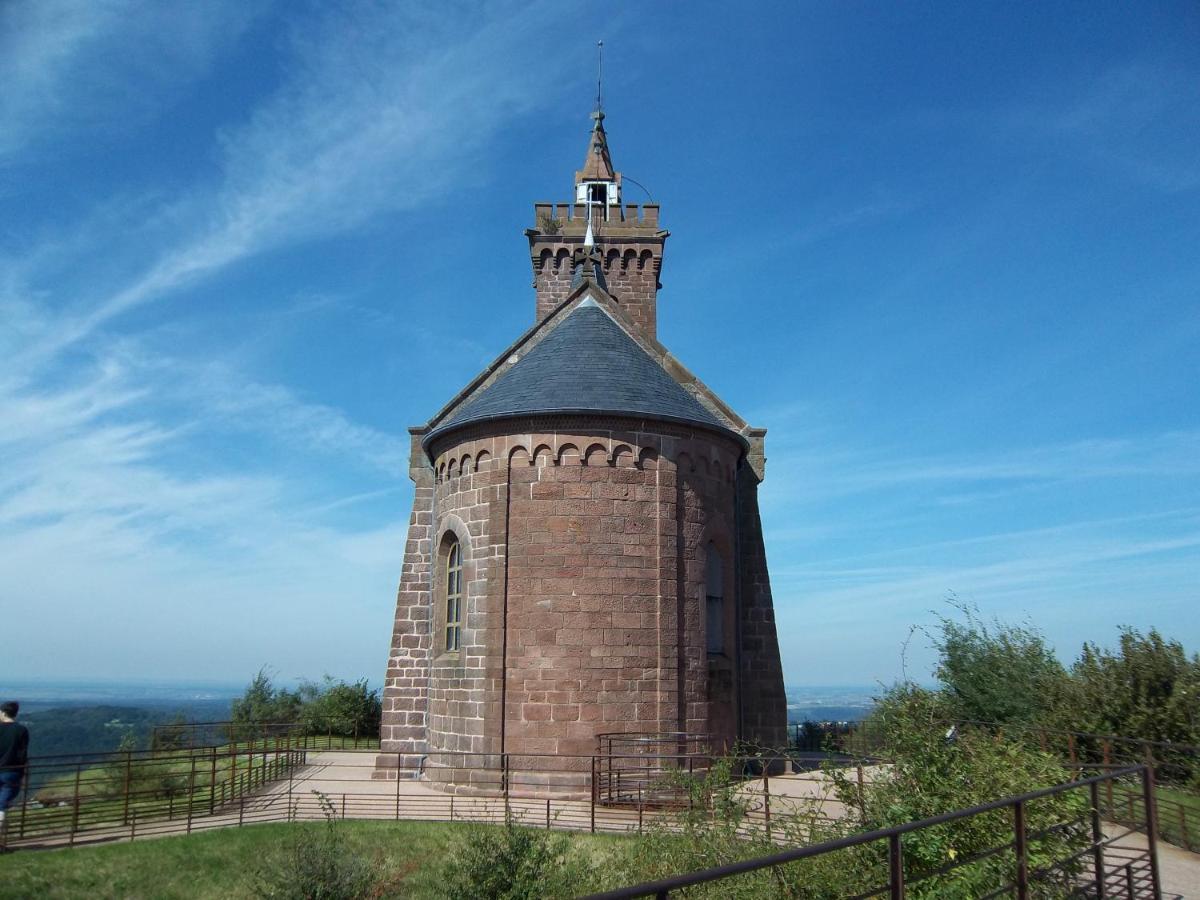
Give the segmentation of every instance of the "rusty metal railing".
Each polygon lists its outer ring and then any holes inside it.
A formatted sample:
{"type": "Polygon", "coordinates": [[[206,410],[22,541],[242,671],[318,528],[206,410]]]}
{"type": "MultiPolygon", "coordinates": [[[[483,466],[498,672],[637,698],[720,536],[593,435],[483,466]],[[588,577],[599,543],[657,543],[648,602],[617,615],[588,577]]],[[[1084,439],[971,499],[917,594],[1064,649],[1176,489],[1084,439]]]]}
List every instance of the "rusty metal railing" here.
{"type": "Polygon", "coordinates": [[[585,900],[630,900],[643,897],[668,898],[674,893],[820,857],[866,847],[878,846],[886,875],[854,896],[860,900],[877,896],[901,900],[912,887],[951,875],[957,870],[1000,855],[1011,856],[1008,876],[983,889],[980,898],[1010,896],[1022,900],[1052,894],[1105,900],[1118,898],[1162,900],[1162,890],[1157,859],[1153,770],[1147,766],[1131,766],[1056,786],[889,828],[877,830],[594,895],[585,900]],[[1005,810],[1011,815],[1012,840],[927,872],[913,869],[905,860],[904,839],[921,831],[1005,810]],[[1031,836],[1025,814],[1030,803],[1073,792],[1087,792],[1088,805],[1085,826],[1089,834],[1087,845],[1063,857],[1035,865],[1029,851],[1031,836]],[[1103,786],[1132,777],[1140,782],[1147,846],[1143,848],[1118,843],[1133,834],[1132,830],[1109,836],[1103,832],[1103,786]]]}

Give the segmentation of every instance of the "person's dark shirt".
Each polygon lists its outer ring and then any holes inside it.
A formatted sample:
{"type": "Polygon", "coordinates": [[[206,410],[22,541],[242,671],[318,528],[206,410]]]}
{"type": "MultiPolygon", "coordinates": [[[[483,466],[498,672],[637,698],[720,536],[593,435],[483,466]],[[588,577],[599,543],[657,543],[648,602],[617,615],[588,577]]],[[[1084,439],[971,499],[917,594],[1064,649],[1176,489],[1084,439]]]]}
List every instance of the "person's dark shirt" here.
{"type": "Polygon", "coordinates": [[[0,770],[22,769],[26,766],[28,755],[29,733],[25,726],[16,722],[0,722],[0,770]]]}

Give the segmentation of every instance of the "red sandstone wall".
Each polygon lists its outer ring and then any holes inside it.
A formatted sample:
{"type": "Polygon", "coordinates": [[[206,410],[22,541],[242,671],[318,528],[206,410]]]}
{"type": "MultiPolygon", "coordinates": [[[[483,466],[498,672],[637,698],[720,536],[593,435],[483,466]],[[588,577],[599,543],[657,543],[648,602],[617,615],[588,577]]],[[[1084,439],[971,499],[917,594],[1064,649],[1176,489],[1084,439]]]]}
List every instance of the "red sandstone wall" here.
{"type": "Polygon", "coordinates": [[[742,709],[741,729],[744,738],[765,747],[778,748],[786,745],[786,699],[773,608],[773,603],[757,498],[759,481],[750,466],[743,466],[738,478],[740,552],[741,640],[743,650],[740,662],[742,709]]]}
{"type": "Polygon", "coordinates": [[[715,734],[719,742],[733,742],[740,717],[764,736],[776,711],[782,740],[786,711],[770,698],[783,694],[773,630],[764,556],[747,529],[757,528],[757,516],[735,518],[735,466],[740,449],[731,439],[654,424],[654,432],[582,427],[578,419],[570,430],[508,436],[464,433],[452,447],[439,450],[435,467],[426,471],[430,487],[418,485],[384,698],[383,753],[414,752],[450,750],[494,755],[503,747],[510,754],[593,754],[598,733],[614,731],[686,731],[715,734]],[[452,658],[438,652],[444,611],[434,608],[429,574],[448,530],[457,534],[465,550],[466,613],[462,652],[452,658]],[[726,557],[729,651],[726,660],[707,653],[704,632],[705,556],[711,544],[726,557]],[[739,581],[734,553],[739,545],[751,548],[750,567],[739,581]],[[736,646],[737,621],[756,658],[748,661],[736,646]],[[737,615],[736,596],[751,589],[747,606],[737,615]],[[503,626],[507,607],[507,648],[503,626]]]}
{"type": "MultiPolygon", "coordinates": [[[[619,308],[645,333],[652,337],[656,337],[656,299],[661,258],[661,243],[653,249],[623,245],[612,246],[601,244],[607,290],[616,300],[619,308]]],[[[572,277],[571,249],[567,244],[554,247],[542,247],[535,261],[536,316],[538,321],[546,317],[570,294],[572,277]]]]}

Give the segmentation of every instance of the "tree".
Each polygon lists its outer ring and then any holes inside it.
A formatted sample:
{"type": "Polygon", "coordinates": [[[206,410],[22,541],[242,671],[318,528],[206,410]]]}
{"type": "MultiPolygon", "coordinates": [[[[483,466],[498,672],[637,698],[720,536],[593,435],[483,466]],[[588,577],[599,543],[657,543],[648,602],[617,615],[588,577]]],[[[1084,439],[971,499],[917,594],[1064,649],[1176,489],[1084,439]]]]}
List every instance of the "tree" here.
{"type": "Polygon", "coordinates": [[[309,734],[330,733],[338,735],[368,737],[378,736],[381,722],[381,701],[377,691],[369,689],[365,678],[353,683],[337,681],[327,674],[321,683],[306,681],[301,684],[299,694],[303,704],[300,718],[309,734]]]}
{"type": "Polygon", "coordinates": [[[1179,642],[1166,640],[1153,628],[1146,636],[1131,628],[1123,628],[1116,652],[1087,643],[1071,672],[1080,694],[1080,721],[1076,729],[1130,736],[1146,740],[1192,743],[1200,742],[1200,711],[1196,708],[1200,695],[1200,656],[1188,656],[1179,642]]]}
{"type": "Polygon", "coordinates": [[[231,718],[239,736],[257,735],[262,729],[254,727],[266,724],[293,723],[298,722],[303,702],[299,692],[275,687],[270,675],[264,666],[253,678],[243,695],[231,704],[231,718]]]}
{"type": "Polygon", "coordinates": [[[949,703],[951,714],[960,719],[1003,724],[1030,724],[1047,720],[1071,692],[1067,673],[1039,632],[1031,626],[1013,626],[994,621],[990,625],[982,621],[974,607],[955,605],[966,620],[961,622],[945,616],[940,617],[940,634],[932,638],[940,657],[935,674],[949,703]]]}

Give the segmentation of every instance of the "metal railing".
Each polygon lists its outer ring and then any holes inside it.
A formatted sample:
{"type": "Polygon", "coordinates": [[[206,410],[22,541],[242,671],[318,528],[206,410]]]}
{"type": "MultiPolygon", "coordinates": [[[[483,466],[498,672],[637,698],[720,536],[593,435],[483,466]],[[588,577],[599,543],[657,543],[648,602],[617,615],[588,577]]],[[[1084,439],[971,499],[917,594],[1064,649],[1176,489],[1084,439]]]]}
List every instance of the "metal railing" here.
{"type": "Polygon", "coordinates": [[[713,753],[710,735],[682,732],[628,732],[597,735],[597,762],[593,770],[592,791],[595,802],[611,806],[664,806],[677,805],[681,800],[681,792],[678,785],[672,782],[671,773],[686,772],[693,775],[710,767],[713,753]]]}
{"type": "MultiPolygon", "coordinates": [[[[636,833],[653,829],[680,830],[684,812],[657,802],[645,791],[632,804],[612,805],[599,801],[595,789],[564,796],[557,778],[582,776],[584,786],[600,772],[602,755],[439,753],[453,765],[434,770],[412,762],[412,756],[364,749],[311,749],[271,741],[165,755],[111,754],[92,765],[68,764],[52,784],[66,790],[60,800],[35,809],[27,796],[9,814],[5,839],[9,848],[53,847],[135,839],[263,823],[322,819],[329,810],[344,819],[503,823],[510,820],[529,826],[589,832],[636,833]],[[441,776],[472,772],[470,783],[438,781],[441,776]]],[[[902,896],[894,892],[930,879],[951,877],[955,870],[992,856],[1010,859],[1014,877],[992,894],[1028,897],[1041,885],[1069,875],[1075,896],[1158,898],[1153,771],[1146,766],[1125,767],[1067,784],[889,829],[804,847],[805,833],[796,823],[810,823],[814,841],[850,820],[828,773],[750,774],[761,757],[726,759],[743,813],[737,831],[780,844],[781,854],[606,895],[611,897],[668,896],[671,891],[863,846],[879,847],[880,882],[859,896],[902,896]],[[1008,815],[1013,827],[1012,840],[934,871],[921,870],[904,856],[904,841],[917,832],[982,815],[1008,815]],[[1059,823],[1057,828],[1073,828],[1086,839],[1074,849],[1072,858],[1031,863],[1030,851],[1045,836],[1024,824],[1030,804],[1071,791],[1086,795],[1079,821],[1059,823]],[[1129,844],[1136,828],[1147,831],[1141,847],[1129,844]],[[1101,821],[1131,820],[1122,828],[1101,829],[1101,821]]],[[[670,776],[679,758],[644,756],[670,776]]]]}
{"type": "MultiPolygon", "coordinates": [[[[270,822],[322,818],[320,796],[328,800],[343,818],[442,821],[504,822],[507,816],[528,824],[579,831],[633,833],[669,821],[669,813],[646,792],[632,804],[615,807],[599,802],[590,785],[603,760],[597,755],[438,753],[445,765],[433,767],[406,754],[383,754],[369,748],[307,748],[283,739],[185,751],[97,754],[85,761],[51,763],[53,778],[31,797],[27,792],[9,812],[0,847],[25,848],[68,846],[270,822]]],[[[747,805],[746,828],[755,828],[795,812],[799,804],[773,787],[774,778],[741,779],[738,788],[747,805]]],[[[808,793],[819,795],[823,775],[794,776],[812,781],[808,793]]],[[[803,799],[804,810],[835,803],[831,798],[803,799]]],[[[650,760],[668,772],[670,760],[650,760]]]]}
{"type": "Polygon", "coordinates": [[[867,832],[757,858],[592,895],[588,900],[625,900],[643,897],[667,898],[676,892],[769,870],[801,866],[807,861],[831,854],[871,851],[854,860],[860,867],[864,858],[880,862],[878,882],[865,884],[854,896],[855,900],[881,896],[901,900],[909,889],[987,861],[1004,860],[1009,873],[976,893],[980,900],[1007,895],[1021,900],[1048,895],[1103,899],[1110,898],[1162,898],[1162,891],[1157,859],[1153,771],[1148,766],[1133,766],[906,824],[867,832]],[[1010,815],[1013,839],[926,871],[912,865],[904,855],[905,839],[924,831],[994,813],[1010,815]],[[1103,787],[1132,777],[1138,779],[1147,847],[1118,843],[1136,834],[1130,830],[1106,836],[1101,823],[1106,814],[1103,787]],[[1030,804],[1074,792],[1087,792],[1087,808],[1082,821],[1062,822],[1036,835],[1029,830],[1027,814],[1030,804]],[[1031,842],[1053,829],[1063,830],[1078,827],[1088,840],[1062,857],[1034,864],[1030,851],[1031,842]]]}
{"type": "MultiPolygon", "coordinates": [[[[1189,851],[1200,852],[1200,745],[1143,739],[1118,735],[1062,730],[1035,725],[973,721],[945,722],[944,724],[984,728],[998,735],[1018,739],[1030,747],[1058,756],[1067,767],[1079,771],[1097,766],[1144,765],[1151,767],[1155,772],[1156,800],[1160,812],[1157,837],[1189,851]]],[[[841,760],[870,756],[881,744],[880,736],[862,724],[846,727],[844,723],[822,723],[837,726],[825,729],[821,755],[841,760]]],[[[1107,788],[1107,803],[1116,821],[1130,822],[1128,795],[1111,783],[1107,788]]],[[[812,728],[802,731],[802,725],[789,725],[792,748],[811,753],[816,739],[812,728]]]]}
{"type": "Polygon", "coordinates": [[[379,722],[369,723],[346,717],[327,716],[310,718],[303,721],[237,722],[226,720],[160,723],[151,728],[150,747],[156,749],[190,749],[224,745],[229,743],[274,739],[289,739],[316,747],[325,746],[354,747],[379,743],[379,722]]]}

